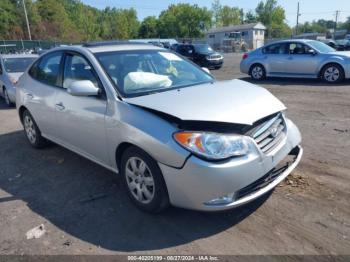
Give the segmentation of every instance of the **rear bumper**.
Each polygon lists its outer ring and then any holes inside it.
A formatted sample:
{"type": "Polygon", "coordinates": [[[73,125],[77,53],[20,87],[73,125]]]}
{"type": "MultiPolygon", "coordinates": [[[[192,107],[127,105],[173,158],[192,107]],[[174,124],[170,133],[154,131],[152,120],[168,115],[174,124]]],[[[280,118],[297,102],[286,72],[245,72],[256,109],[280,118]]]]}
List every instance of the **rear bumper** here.
{"type": "MultiPolygon", "coordinates": [[[[9,100],[13,103],[17,102],[16,101],[16,88],[12,86],[8,85],[7,84],[6,89],[8,94],[9,100]]],[[[2,89],[1,92],[2,96],[4,96],[3,91],[2,89]]]]}
{"type": "Polygon", "coordinates": [[[303,150],[299,145],[301,141],[300,133],[295,125],[289,120],[287,120],[288,131],[285,139],[274,150],[267,154],[262,153],[258,148],[252,148],[252,152],[245,156],[218,163],[205,161],[193,156],[188,159],[184,166],[180,169],[173,168],[165,165],[159,164],[163,174],[167,187],[171,204],[175,206],[191,209],[207,211],[217,211],[229,209],[245,204],[261,196],[272,189],[286,177],[287,177],[298,164],[302,156],[303,150]],[[221,198],[229,195],[232,199],[226,203],[212,204],[212,200],[221,198]]]}
{"type": "Polygon", "coordinates": [[[242,60],[240,63],[240,69],[241,73],[248,74],[249,74],[249,72],[250,64],[245,61],[247,60],[242,60]]]}

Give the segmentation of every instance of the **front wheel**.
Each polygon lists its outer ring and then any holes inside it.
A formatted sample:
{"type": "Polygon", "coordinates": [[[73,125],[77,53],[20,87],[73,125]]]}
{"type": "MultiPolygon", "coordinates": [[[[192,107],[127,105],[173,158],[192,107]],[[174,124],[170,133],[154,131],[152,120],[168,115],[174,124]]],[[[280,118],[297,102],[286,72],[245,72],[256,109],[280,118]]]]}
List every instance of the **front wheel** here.
{"type": "Polygon", "coordinates": [[[343,81],[345,77],[343,69],[339,65],[335,64],[328,64],[330,65],[326,65],[323,69],[321,75],[324,81],[328,83],[338,83],[343,81]]]}
{"type": "Polygon", "coordinates": [[[152,213],[157,213],[166,209],[169,205],[169,200],[166,185],[162,175],[161,171],[156,162],[153,158],[139,148],[133,146],[126,149],[121,160],[121,172],[123,176],[125,187],[130,198],[137,207],[144,211],[152,213]]]}
{"type": "Polygon", "coordinates": [[[250,72],[250,76],[251,74],[252,79],[257,80],[262,80],[266,78],[266,74],[265,69],[262,65],[258,64],[256,64],[252,66],[250,72]]]}

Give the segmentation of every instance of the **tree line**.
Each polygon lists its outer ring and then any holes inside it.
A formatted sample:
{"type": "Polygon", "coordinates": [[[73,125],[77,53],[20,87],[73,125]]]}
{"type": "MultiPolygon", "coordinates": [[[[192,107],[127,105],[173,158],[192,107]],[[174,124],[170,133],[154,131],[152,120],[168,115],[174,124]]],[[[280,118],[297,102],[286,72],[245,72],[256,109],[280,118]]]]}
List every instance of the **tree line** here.
{"type": "MultiPolygon", "coordinates": [[[[213,26],[217,27],[247,23],[262,22],[267,28],[267,36],[273,38],[289,37],[296,31],[286,23],[285,11],[283,7],[278,4],[277,0],[266,0],[259,2],[254,12],[245,12],[240,8],[220,4],[220,0],[214,0],[210,9],[205,7],[183,3],[169,5],[167,9],[162,11],[159,16],[149,16],[139,22],[136,10],[132,8],[124,9],[107,7],[101,10],[84,4],[79,0],[25,0],[31,31],[33,39],[74,42],[98,40],[144,38],[196,38],[203,37],[204,33],[213,26]]],[[[0,39],[28,39],[28,33],[26,29],[22,0],[0,0],[0,39]]],[[[325,32],[329,29],[334,27],[334,22],[322,19],[317,21],[307,22],[299,26],[299,33],[308,32],[325,32]]],[[[346,22],[338,24],[339,28],[350,30],[350,16],[346,22]]]]}

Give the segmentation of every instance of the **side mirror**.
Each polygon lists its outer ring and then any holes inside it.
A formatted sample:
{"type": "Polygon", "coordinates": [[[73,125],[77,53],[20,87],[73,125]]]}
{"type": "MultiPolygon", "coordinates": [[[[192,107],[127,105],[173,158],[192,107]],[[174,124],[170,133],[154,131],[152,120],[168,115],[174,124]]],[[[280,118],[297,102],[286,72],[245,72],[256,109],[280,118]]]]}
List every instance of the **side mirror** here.
{"type": "Polygon", "coordinates": [[[315,55],[317,54],[315,50],[311,49],[308,51],[309,54],[314,56],[315,55]]]}
{"type": "Polygon", "coordinates": [[[78,81],[73,81],[69,86],[67,90],[68,93],[74,96],[96,96],[99,94],[100,90],[99,88],[95,87],[95,85],[89,80],[80,80],[78,81]]]}
{"type": "Polygon", "coordinates": [[[211,73],[209,69],[205,67],[202,67],[202,70],[211,75],[211,73]]]}

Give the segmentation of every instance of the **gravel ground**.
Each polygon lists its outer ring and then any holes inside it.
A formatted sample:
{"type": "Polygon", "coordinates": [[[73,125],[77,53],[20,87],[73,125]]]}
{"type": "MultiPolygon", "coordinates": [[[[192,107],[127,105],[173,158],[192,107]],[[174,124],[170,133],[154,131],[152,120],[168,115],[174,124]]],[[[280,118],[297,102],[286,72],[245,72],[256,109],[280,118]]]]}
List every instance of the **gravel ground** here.
{"type": "MultiPolygon", "coordinates": [[[[301,163],[292,175],[270,194],[246,206],[223,213],[204,213],[172,208],[159,215],[151,215],[140,212],[129,202],[118,177],[109,171],[57,145],[41,150],[32,149],[26,141],[15,109],[7,109],[1,99],[0,109],[0,254],[123,254],[128,253],[153,254],[308,254],[350,254],[350,86],[349,82],[334,86],[326,85],[315,80],[289,80],[273,79],[259,83],[283,101],[289,109],[287,114],[300,128],[303,138],[304,156],[301,163]],[[46,233],[38,239],[26,239],[27,231],[43,223],[46,233]]],[[[247,77],[239,73],[239,55],[226,55],[223,69],[212,72],[219,79],[241,78],[250,81],[247,77]]]]}

